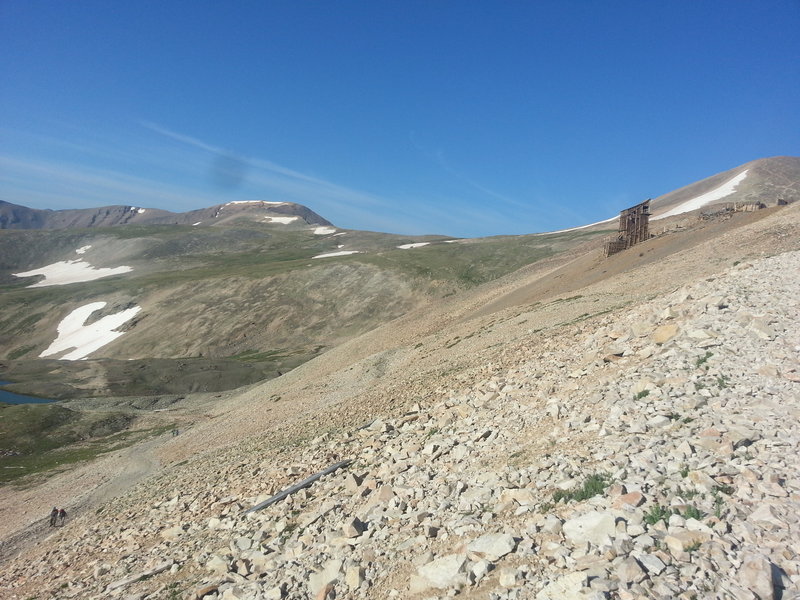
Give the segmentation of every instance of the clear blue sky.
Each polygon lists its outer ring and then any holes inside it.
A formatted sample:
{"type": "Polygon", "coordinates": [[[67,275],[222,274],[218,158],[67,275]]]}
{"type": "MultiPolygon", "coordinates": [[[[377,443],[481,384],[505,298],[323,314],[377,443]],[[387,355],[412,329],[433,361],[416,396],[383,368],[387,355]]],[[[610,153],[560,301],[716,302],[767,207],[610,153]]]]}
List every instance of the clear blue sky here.
{"type": "Polygon", "coordinates": [[[71,1],[1,0],[0,5],[0,199],[37,208],[71,208],[124,204],[183,211],[243,198],[302,202],[341,227],[414,234],[439,233],[460,236],[528,233],[570,227],[610,217],[623,208],[757,158],[800,154],[800,1],[443,1],[130,1],[71,1]]]}

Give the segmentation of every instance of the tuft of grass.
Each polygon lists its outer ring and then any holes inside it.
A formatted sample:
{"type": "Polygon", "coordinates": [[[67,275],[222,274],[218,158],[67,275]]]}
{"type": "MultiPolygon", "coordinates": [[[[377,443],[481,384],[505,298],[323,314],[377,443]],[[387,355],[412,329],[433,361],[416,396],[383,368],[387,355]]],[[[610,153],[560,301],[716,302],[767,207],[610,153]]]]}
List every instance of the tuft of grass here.
{"type": "Polygon", "coordinates": [[[553,500],[556,504],[561,501],[568,502],[572,500],[583,501],[603,493],[610,483],[610,475],[603,473],[598,474],[594,474],[588,477],[580,488],[573,490],[557,490],[553,495],[553,500]]]}
{"type": "Polygon", "coordinates": [[[647,397],[650,393],[650,390],[646,389],[639,391],[635,396],[634,399],[637,400],[647,397]]]}
{"type": "Polygon", "coordinates": [[[682,516],[687,519],[693,518],[691,519],[699,520],[703,518],[704,514],[698,509],[694,506],[688,506],[681,515],[682,516]]]}
{"type": "Polygon", "coordinates": [[[720,485],[714,487],[712,491],[713,495],[723,494],[731,496],[735,490],[732,486],[726,485],[720,485]]]}
{"type": "Polygon", "coordinates": [[[650,525],[654,525],[662,520],[668,520],[669,516],[673,514],[671,510],[665,507],[658,505],[653,505],[650,509],[644,516],[644,521],[650,525]]]}
{"type": "Polygon", "coordinates": [[[699,357],[696,361],[696,367],[700,367],[706,363],[711,356],[713,356],[713,353],[709,351],[706,351],[705,355],[701,357],[699,357]]]}

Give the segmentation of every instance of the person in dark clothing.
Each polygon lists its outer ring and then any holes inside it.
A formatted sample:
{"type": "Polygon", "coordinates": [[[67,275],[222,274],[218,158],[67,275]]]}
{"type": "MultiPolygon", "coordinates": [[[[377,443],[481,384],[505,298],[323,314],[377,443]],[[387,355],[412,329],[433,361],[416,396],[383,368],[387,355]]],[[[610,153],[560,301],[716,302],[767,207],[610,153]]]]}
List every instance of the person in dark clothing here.
{"type": "Polygon", "coordinates": [[[52,527],[56,526],[56,522],[59,515],[59,510],[55,507],[54,506],[50,514],[50,526],[52,527]]]}
{"type": "Polygon", "coordinates": [[[60,522],[60,525],[64,525],[67,515],[67,514],[64,508],[60,509],[58,514],[60,522]]]}

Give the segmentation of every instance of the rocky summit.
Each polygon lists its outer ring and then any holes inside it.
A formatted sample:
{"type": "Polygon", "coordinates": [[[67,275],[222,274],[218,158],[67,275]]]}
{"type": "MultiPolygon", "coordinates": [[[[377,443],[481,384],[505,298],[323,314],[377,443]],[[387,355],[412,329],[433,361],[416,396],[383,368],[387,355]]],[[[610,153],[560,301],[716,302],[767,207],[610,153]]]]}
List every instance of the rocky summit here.
{"type": "Polygon", "coordinates": [[[800,250],[737,263],[641,303],[567,323],[547,336],[532,328],[503,350],[503,359],[480,361],[479,377],[468,385],[433,388],[424,400],[349,427],[329,427],[322,417],[316,424],[316,436],[277,448],[256,437],[173,464],[92,512],[78,513],[62,527],[40,529],[38,541],[6,561],[0,576],[4,598],[155,599],[185,598],[212,600],[383,598],[433,599],[450,597],[531,600],[721,598],[762,600],[800,598],[800,279],[800,250]],[[341,467],[261,510],[245,511],[336,463],[341,467]]]}

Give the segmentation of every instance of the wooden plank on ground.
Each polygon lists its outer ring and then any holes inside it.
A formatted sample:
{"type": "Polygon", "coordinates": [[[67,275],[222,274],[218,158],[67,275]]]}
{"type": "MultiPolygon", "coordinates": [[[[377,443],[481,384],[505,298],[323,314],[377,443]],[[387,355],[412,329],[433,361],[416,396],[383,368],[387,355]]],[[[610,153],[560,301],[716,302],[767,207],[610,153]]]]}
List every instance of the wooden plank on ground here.
{"type": "Polygon", "coordinates": [[[323,476],[349,465],[354,461],[350,460],[345,460],[332,465],[321,471],[284,490],[264,501],[244,511],[243,514],[246,514],[260,510],[283,499],[296,492],[310,485],[323,476]]]}

